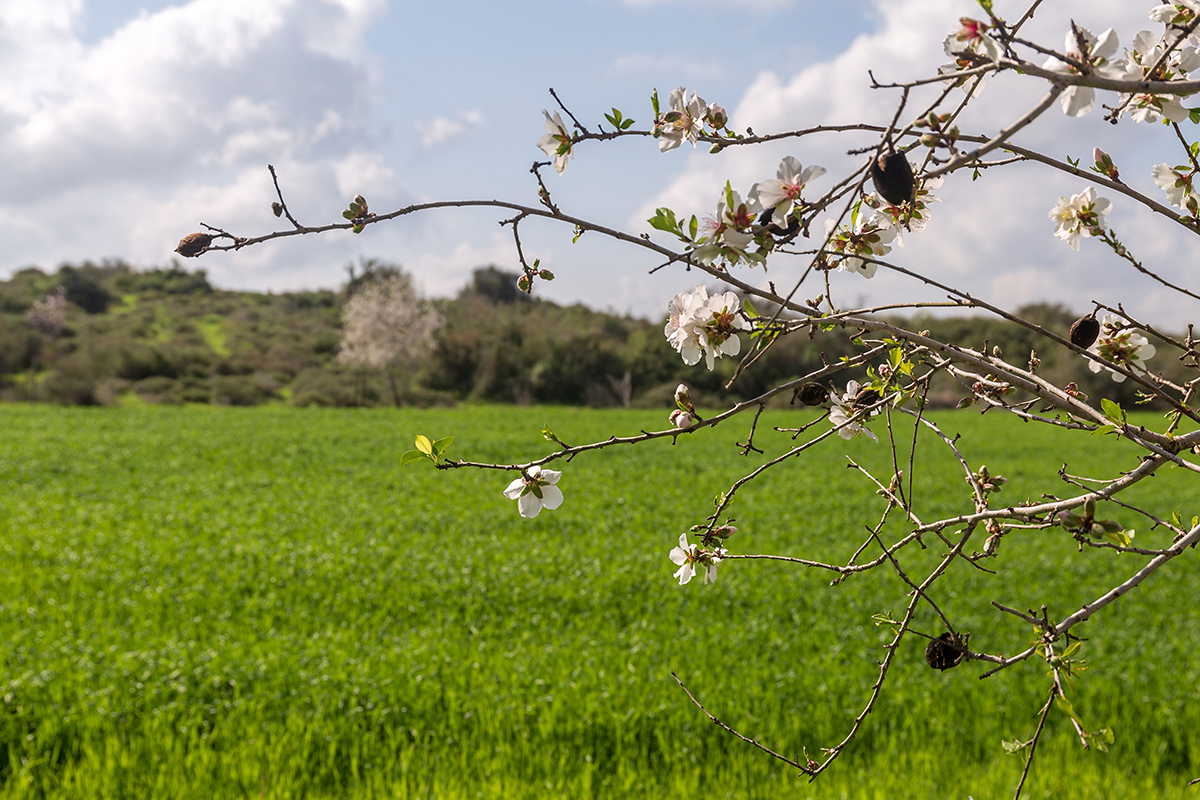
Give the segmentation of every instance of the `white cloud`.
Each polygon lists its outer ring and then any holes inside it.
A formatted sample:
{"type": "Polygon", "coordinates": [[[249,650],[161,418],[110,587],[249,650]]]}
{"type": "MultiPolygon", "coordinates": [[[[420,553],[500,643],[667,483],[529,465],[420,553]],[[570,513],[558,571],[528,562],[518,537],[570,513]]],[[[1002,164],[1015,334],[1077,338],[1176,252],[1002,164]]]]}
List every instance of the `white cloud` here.
{"type": "Polygon", "coordinates": [[[383,0],[196,0],[136,17],[90,47],[79,38],[82,2],[39,2],[39,14],[17,13],[36,4],[6,3],[0,12],[0,145],[7,159],[0,177],[0,238],[8,241],[0,268],[109,254],[155,264],[170,255],[176,241],[200,222],[263,226],[240,234],[256,234],[278,223],[268,210],[275,193],[265,164],[276,164],[291,206],[328,220],[356,191],[399,197],[393,176],[380,155],[366,149],[362,120],[377,93],[378,73],[362,41],[367,28],[384,8],[383,0]]]}
{"type": "MultiPolygon", "coordinates": [[[[966,171],[948,177],[927,232],[906,237],[906,248],[893,250],[892,260],[1004,307],[1029,302],[1060,302],[1082,310],[1095,298],[1118,303],[1171,326],[1180,327],[1192,309],[1125,265],[1102,244],[1084,239],[1083,253],[1075,253],[1053,237],[1047,212],[1059,195],[1079,192],[1085,184],[1079,179],[1029,164],[984,171],[976,183],[966,171]]],[[[932,74],[946,59],[939,44],[961,15],[971,13],[970,4],[953,0],[891,0],[877,4],[880,22],[876,32],[859,36],[843,54],[786,78],[767,71],[757,77],[730,115],[732,127],[764,133],[803,129],[809,126],[863,122],[886,127],[894,113],[899,91],[870,88],[869,68],[880,82],[908,80],[932,74]]],[[[711,215],[727,178],[743,195],[755,182],[772,177],[782,155],[795,155],[803,164],[822,164],[831,172],[813,185],[818,193],[862,163],[864,156],[846,152],[878,143],[878,132],[821,133],[763,147],[732,147],[714,157],[701,149],[688,153],[686,168],[666,189],[647,200],[625,223],[640,232],[656,206],[669,206],[681,214],[711,215]]],[[[1059,158],[1082,157],[1087,164],[1094,144],[1117,156],[1125,180],[1155,196],[1147,175],[1155,162],[1147,153],[1165,133],[1160,126],[1103,123],[1100,104],[1115,99],[1101,92],[1096,110],[1083,119],[1065,118],[1057,104],[1016,140],[1059,158]]],[[[1040,14],[1022,34],[1057,45],[1072,17],[1096,31],[1114,25],[1128,45],[1135,31],[1152,27],[1143,8],[1132,9],[1118,0],[1074,1],[1040,14]]],[[[1007,75],[991,79],[983,94],[958,121],[964,132],[994,133],[1030,108],[1048,89],[1043,81],[1007,75]]],[[[1117,208],[1110,220],[1133,251],[1149,257],[1162,248],[1170,272],[1180,253],[1200,251],[1192,236],[1160,218],[1152,220],[1135,205],[1113,195],[1117,208]]],[[[830,276],[838,303],[945,300],[945,293],[882,269],[873,281],[841,272],[830,276]]],[[[915,93],[900,122],[913,118],[941,85],[915,93]]],[[[771,276],[777,286],[791,288],[793,269],[775,258],[771,276]]],[[[813,297],[823,289],[816,282],[799,294],[813,297]]]]}
{"type": "Polygon", "coordinates": [[[438,117],[430,121],[417,123],[416,127],[420,135],[420,143],[422,148],[430,148],[447,142],[463,134],[470,129],[478,127],[483,124],[484,119],[481,110],[473,109],[459,113],[453,117],[438,117]]]}

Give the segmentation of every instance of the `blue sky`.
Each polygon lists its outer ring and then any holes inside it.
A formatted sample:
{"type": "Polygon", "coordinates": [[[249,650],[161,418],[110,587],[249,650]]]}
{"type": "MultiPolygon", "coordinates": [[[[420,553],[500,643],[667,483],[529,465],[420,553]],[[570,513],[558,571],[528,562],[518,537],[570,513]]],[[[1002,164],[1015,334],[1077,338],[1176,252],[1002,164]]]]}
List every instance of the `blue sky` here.
{"type": "MultiPolygon", "coordinates": [[[[0,277],[26,266],[115,257],[148,267],[168,264],[177,240],[204,222],[247,236],[276,229],[267,163],[275,164],[292,210],[308,225],[333,221],[357,191],[382,211],[420,200],[490,198],[537,203],[530,174],[550,86],[590,126],[614,105],[643,124],[650,119],[649,95],[684,85],[730,110],[732,127],[767,132],[821,123],[889,120],[893,96],[868,89],[867,69],[896,80],[926,75],[946,60],[940,41],[977,7],[966,0],[692,0],[610,0],[426,3],[373,0],[194,0],[186,3],[70,0],[0,0],[0,136],[10,163],[0,175],[0,277]]],[[[948,182],[928,230],[893,256],[997,303],[1056,301],[1083,309],[1091,298],[1120,303],[1181,325],[1192,312],[1175,297],[1123,269],[1111,254],[1087,240],[1078,254],[1054,240],[1046,214],[1059,195],[1081,191],[1081,181],[1021,167],[948,182]]],[[[494,212],[443,211],[350,234],[304,237],[190,260],[221,287],[281,290],[337,286],[351,260],[372,255],[406,266],[428,294],[452,295],[476,267],[489,263],[515,269],[511,240],[494,212]]],[[[650,139],[581,147],[564,175],[547,177],[563,210],[641,234],[655,205],[670,204],[682,213],[711,214],[726,178],[741,190],[772,176],[783,154],[836,171],[851,164],[844,151],[873,143],[866,137],[830,137],[712,157],[688,146],[662,155],[650,139]]],[[[542,296],[652,317],[661,316],[669,297],[699,281],[678,269],[654,273],[645,255],[547,226],[529,226],[524,246],[558,275],[542,296]]],[[[1055,112],[1020,139],[1060,157],[1085,157],[1096,144],[1114,154],[1127,181],[1153,193],[1148,171],[1158,161],[1179,162],[1162,126],[1104,125],[1097,112],[1077,121],[1055,112]]],[[[1058,47],[1071,17],[1096,31],[1113,25],[1125,46],[1138,29],[1151,29],[1146,4],[1124,0],[1061,0],[1040,11],[1029,32],[1058,47]]],[[[1116,197],[1111,222],[1145,262],[1184,282],[1199,250],[1116,197]]],[[[1043,83],[996,78],[963,125],[989,133],[1019,114],[1046,89],[1043,83]]],[[[894,277],[839,274],[843,302],[930,298],[929,291],[894,277]]],[[[792,265],[771,266],[770,280],[787,280],[792,265]]],[[[1000,14],[1022,10],[999,0],[1000,14]]]]}

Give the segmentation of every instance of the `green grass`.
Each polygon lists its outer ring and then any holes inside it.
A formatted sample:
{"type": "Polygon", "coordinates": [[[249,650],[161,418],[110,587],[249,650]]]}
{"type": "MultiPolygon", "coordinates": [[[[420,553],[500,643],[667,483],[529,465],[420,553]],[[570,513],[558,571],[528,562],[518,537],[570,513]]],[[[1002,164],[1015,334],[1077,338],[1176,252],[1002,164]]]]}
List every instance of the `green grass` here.
{"type": "MultiPolygon", "coordinates": [[[[927,668],[917,639],[904,644],[878,707],[843,758],[813,784],[706,722],[668,675],[674,669],[721,720],[787,754],[836,744],[866,699],[887,633],[871,625],[871,614],[904,607],[904,586],[884,570],[830,586],[828,574],[767,562],[727,562],[716,586],[675,586],[667,553],[686,527],[705,518],[715,493],[765,459],[736,455],[749,419],[703,435],[583,456],[563,467],[564,506],[528,521],[500,494],[512,474],[397,465],[415,433],[456,437],[450,456],[484,462],[547,453],[544,423],[571,444],[663,426],[665,414],[495,407],[425,411],[195,408],[65,409],[0,406],[0,643],[0,797],[20,797],[542,797],[901,798],[1010,796],[1023,764],[1000,750],[1001,739],[1030,737],[1046,684],[1046,666],[1028,662],[981,682],[974,663],[941,674],[927,668]]],[[[1081,751],[1064,716],[1052,715],[1026,797],[1185,797],[1183,784],[1200,774],[1200,579],[1190,563],[1177,563],[1086,625],[1088,670],[1072,701],[1088,725],[1114,727],[1117,744],[1109,754],[1081,751]]],[[[840,440],[778,467],[738,496],[733,553],[771,552],[844,562],[879,513],[872,486],[845,465],[846,454],[885,477],[891,469],[885,446],[840,440]]],[[[959,567],[934,595],[978,649],[1014,653],[1028,645],[1030,628],[991,609],[990,600],[1063,616],[1141,566],[1145,559],[1077,548],[1062,530],[1007,535],[989,573],[959,567]]],[[[937,416],[969,459],[1011,479],[999,498],[1008,502],[1068,491],[1055,476],[1062,462],[1075,474],[1110,475],[1136,464],[1136,453],[1110,438],[1054,435],[990,415],[937,416]]],[[[927,518],[970,508],[952,458],[923,436],[919,448],[937,471],[917,476],[918,511],[927,518]]],[[[1129,501],[1200,514],[1200,492],[1178,471],[1168,470],[1130,492],[1129,501]]],[[[794,425],[800,413],[767,412],[756,441],[773,456],[786,445],[765,433],[771,425],[794,425]]],[[[945,549],[935,539],[901,562],[915,576],[945,549]]],[[[1137,528],[1139,545],[1161,545],[1167,538],[1121,510],[1104,510],[1137,528]]],[[[923,608],[918,628],[939,633],[936,617],[923,608]]]]}

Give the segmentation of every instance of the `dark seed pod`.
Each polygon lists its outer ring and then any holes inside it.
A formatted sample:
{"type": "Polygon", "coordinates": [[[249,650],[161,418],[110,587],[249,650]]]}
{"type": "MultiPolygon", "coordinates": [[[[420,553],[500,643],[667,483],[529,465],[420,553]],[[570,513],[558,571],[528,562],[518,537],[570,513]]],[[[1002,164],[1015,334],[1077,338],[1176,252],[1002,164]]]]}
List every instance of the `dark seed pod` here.
{"type": "Polygon", "coordinates": [[[772,235],[781,237],[796,233],[799,229],[800,222],[793,216],[788,216],[786,228],[780,226],[780,225],[773,222],[774,210],[774,206],[763,211],[758,220],[758,224],[767,228],[772,235]]]}
{"type": "Polygon", "coordinates": [[[820,384],[815,382],[808,382],[797,388],[795,393],[794,400],[797,399],[806,406],[816,406],[825,403],[829,397],[829,392],[827,388],[820,384]]]}
{"type": "Polygon", "coordinates": [[[965,642],[960,638],[949,632],[944,632],[936,639],[929,641],[925,651],[925,658],[931,668],[943,671],[957,666],[964,659],[964,651],[958,648],[965,647],[965,642]]]}
{"type": "Polygon", "coordinates": [[[913,199],[916,188],[916,181],[911,167],[903,151],[882,155],[872,164],[871,175],[877,191],[885,200],[894,206],[898,206],[913,199]]]}
{"type": "Polygon", "coordinates": [[[214,238],[211,235],[198,232],[187,235],[180,240],[175,252],[184,257],[196,257],[205,251],[209,246],[214,238]]]}
{"type": "Polygon", "coordinates": [[[1069,336],[1071,342],[1078,347],[1085,349],[1091,346],[1096,340],[1100,332],[1100,324],[1092,315],[1077,320],[1071,325],[1069,336]]]}

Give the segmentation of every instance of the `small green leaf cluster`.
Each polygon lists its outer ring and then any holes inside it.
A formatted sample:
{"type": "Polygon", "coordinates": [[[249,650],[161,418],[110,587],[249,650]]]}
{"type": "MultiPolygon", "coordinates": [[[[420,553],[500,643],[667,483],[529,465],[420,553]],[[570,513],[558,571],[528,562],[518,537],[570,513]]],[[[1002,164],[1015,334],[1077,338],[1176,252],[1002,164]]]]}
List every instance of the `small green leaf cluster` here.
{"type": "Polygon", "coordinates": [[[429,459],[436,467],[446,463],[445,453],[453,441],[453,437],[447,437],[434,441],[423,435],[415,435],[415,450],[406,451],[401,457],[400,464],[404,465],[422,459],[429,459]]]}
{"type": "Polygon", "coordinates": [[[367,202],[361,194],[356,194],[355,198],[342,213],[343,218],[355,222],[355,224],[352,229],[355,234],[361,233],[365,226],[365,220],[372,218],[375,215],[369,211],[367,202]]]}
{"type": "MultiPolygon", "coordinates": [[[[617,108],[613,107],[611,114],[605,114],[605,118],[619,131],[624,131],[629,129],[635,122],[632,118],[625,118],[617,108]]],[[[657,115],[657,101],[655,110],[657,115]]]]}
{"type": "Polygon", "coordinates": [[[1124,547],[1130,544],[1135,535],[1135,529],[1125,529],[1121,523],[1115,520],[1106,520],[1096,519],[1096,502],[1094,497],[1090,497],[1083,503],[1082,516],[1066,510],[1057,513],[1055,520],[1063,528],[1073,533],[1082,546],[1083,537],[1107,540],[1124,547]]]}

